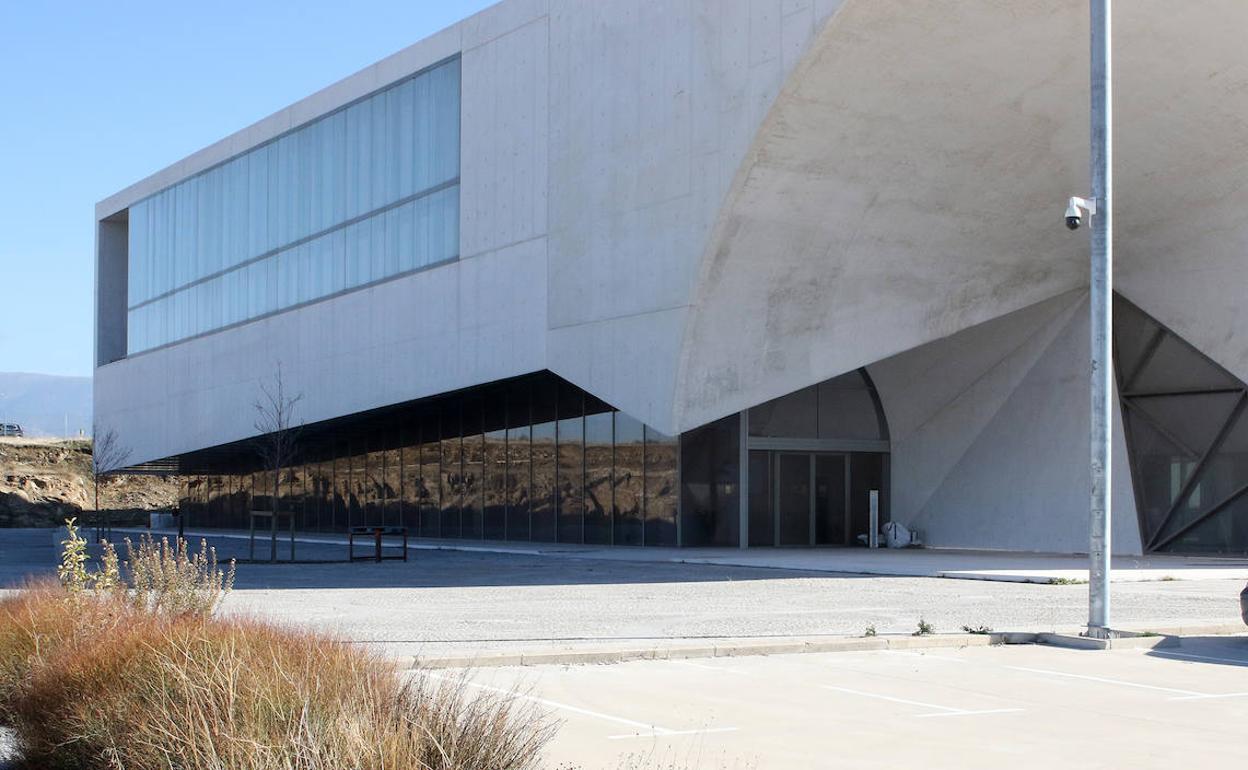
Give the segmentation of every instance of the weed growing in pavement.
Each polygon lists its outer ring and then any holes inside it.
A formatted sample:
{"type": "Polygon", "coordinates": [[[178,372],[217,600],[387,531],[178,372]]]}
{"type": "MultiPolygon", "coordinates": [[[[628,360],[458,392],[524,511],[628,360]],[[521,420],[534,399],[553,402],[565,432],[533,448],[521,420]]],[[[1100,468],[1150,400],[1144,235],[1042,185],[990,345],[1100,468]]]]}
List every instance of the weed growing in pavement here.
{"type": "Polygon", "coordinates": [[[865,629],[863,636],[866,637],[873,637],[877,636],[877,630],[875,624],[869,624],[865,629]]]}
{"type": "Polygon", "coordinates": [[[974,635],[989,635],[993,633],[993,629],[986,625],[970,626],[972,625],[963,625],[962,628],[963,632],[974,635]]]}
{"type": "Polygon", "coordinates": [[[1060,578],[1054,578],[1049,581],[1049,585],[1060,585],[1064,586],[1075,585],[1086,585],[1089,581],[1085,579],[1081,579],[1058,577],[1060,578]]]}
{"type": "Polygon", "coordinates": [[[918,623],[917,628],[913,635],[916,636],[923,636],[935,633],[935,627],[929,623],[924,619],[921,618],[918,623]]]}

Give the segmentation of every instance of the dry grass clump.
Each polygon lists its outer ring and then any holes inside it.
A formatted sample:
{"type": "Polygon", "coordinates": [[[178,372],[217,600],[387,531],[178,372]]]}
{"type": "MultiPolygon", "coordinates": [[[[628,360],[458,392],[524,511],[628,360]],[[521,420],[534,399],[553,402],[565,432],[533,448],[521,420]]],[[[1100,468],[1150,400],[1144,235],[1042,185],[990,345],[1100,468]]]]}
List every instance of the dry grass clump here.
{"type": "Polygon", "coordinates": [[[133,589],[84,590],[42,582],[0,600],[0,721],[15,729],[21,753],[31,767],[70,770],[411,770],[525,770],[536,767],[541,749],[552,735],[552,726],[531,707],[504,696],[468,696],[461,683],[435,684],[417,677],[405,684],[382,658],[327,637],[246,619],[219,619],[193,608],[175,612],[167,601],[135,601],[133,589]]]}

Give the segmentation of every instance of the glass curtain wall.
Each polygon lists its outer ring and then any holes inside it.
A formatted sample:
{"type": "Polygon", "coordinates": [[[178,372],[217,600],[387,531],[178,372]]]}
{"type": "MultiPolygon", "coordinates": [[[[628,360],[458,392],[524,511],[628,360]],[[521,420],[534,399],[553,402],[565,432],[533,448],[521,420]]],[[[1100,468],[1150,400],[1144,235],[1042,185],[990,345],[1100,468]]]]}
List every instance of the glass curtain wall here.
{"type": "Polygon", "coordinates": [[[1114,298],[1115,364],[1126,440],[1145,550],[1185,553],[1248,553],[1248,386],[1124,298],[1114,298]]]}
{"type": "Polygon", "coordinates": [[[681,444],[682,543],[691,546],[735,546],[739,544],[740,444],[740,416],[735,414],[683,435],[681,444]]]}
{"type": "Polygon", "coordinates": [[[459,245],[460,101],[460,62],[455,58],[395,84],[136,203],[128,211],[128,354],[133,354],[304,304],[324,297],[456,259],[459,245]]]}
{"type": "MultiPolygon", "coordinates": [[[[542,374],[416,406],[372,424],[333,428],[334,436],[317,435],[316,426],[304,427],[302,463],[284,472],[280,503],[296,513],[299,528],[309,531],[342,532],[351,525],[405,525],[412,536],[598,544],[672,546],[677,545],[680,443],[552,376],[542,374]]],[[[194,526],[245,527],[248,507],[269,499],[272,475],[254,471],[243,474],[204,474],[183,489],[183,510],[194,511],[194,526]]],[[[731,521],[716,523],[704,512],[697,517],[702,529],[686,523],[698,543],[724,543],[736,526],[735,486],[726,483],[727,466],[716,469],[715,492],[732,510],[731,521]]]]}

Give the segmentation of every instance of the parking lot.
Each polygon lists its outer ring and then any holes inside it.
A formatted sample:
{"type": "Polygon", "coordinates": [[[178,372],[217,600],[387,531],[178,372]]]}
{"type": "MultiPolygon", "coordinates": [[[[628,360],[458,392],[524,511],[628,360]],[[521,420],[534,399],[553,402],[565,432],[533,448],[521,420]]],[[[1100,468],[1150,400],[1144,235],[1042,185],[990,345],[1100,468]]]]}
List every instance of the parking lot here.
{"type": "MultiPolygon", "coordinates": [[[[652,768],[1108,768],[1243,767],[1248,743],[1248,636],[1188,640],[1182,647],[1162,650],[1075,651],[1032,645],[925,651],[893,651],[634,662],[613,665],[483,669],[467,673],[471,687],[490,692],[518,691],[563,724],[550,749],[552,765],[591,768],[641,767],[652,768]]],[[[429,675],[453,679],[457,674],[444,670],[429,675]]]]}
{"type": "MultiPolygon", "coordinates": [[[[226,599],[225,612],[256,615],[338,634],[340,638],[392,654],[427,658],[613,648],[664,648],[791,638],[859,637],[871,625],[881,634],[909,634],[924,619],[939,633],[958,633],[963,625],[1029,632],[1076,629],[1087,620],[1087,585],[1049,585],[811,572],[801,570],[498,553],[447,551],[414,551],[408,561],[344,563],[344,546],[300,543],[297,564],[240,564],[234,592],[226,599]]],[[[1229,580],[1175,581],[1114,584],[1114,618],[1119,627],[1154,630],[1178,627],[1241,626],[1238,597],[1244,582],[1229,580]]],[[[56,550],[49,530],[0,530],[0,588],[32,575],[55,576],[56,550]]],[[[248,542],[213,536],[222,558],[248,558],[248,542]]]]}

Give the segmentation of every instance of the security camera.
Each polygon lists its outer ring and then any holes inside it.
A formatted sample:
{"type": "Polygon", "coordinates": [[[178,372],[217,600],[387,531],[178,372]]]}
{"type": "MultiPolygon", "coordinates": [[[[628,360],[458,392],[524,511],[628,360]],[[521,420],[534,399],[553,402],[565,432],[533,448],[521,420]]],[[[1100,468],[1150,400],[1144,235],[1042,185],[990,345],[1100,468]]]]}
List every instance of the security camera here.
{"type": "Polygon", "coordinates": [[[1076,231],[1081,227],[1083,216],[1081,209],[1078,206],[1071,204],[1066,211],[1065,218],[1066,227],[1072,231],[1076,231]]]}
{"type": "Polygon", "coordinates": [[[1065,223],[1067,228],[1072,231],[1078,230],[1081,227],[1085,210],[1090,217],[1096,214],[1096,206],[1095,199],[1086,199],[1078,197],[1070,197],[1065,216],[1065,223]]]}

